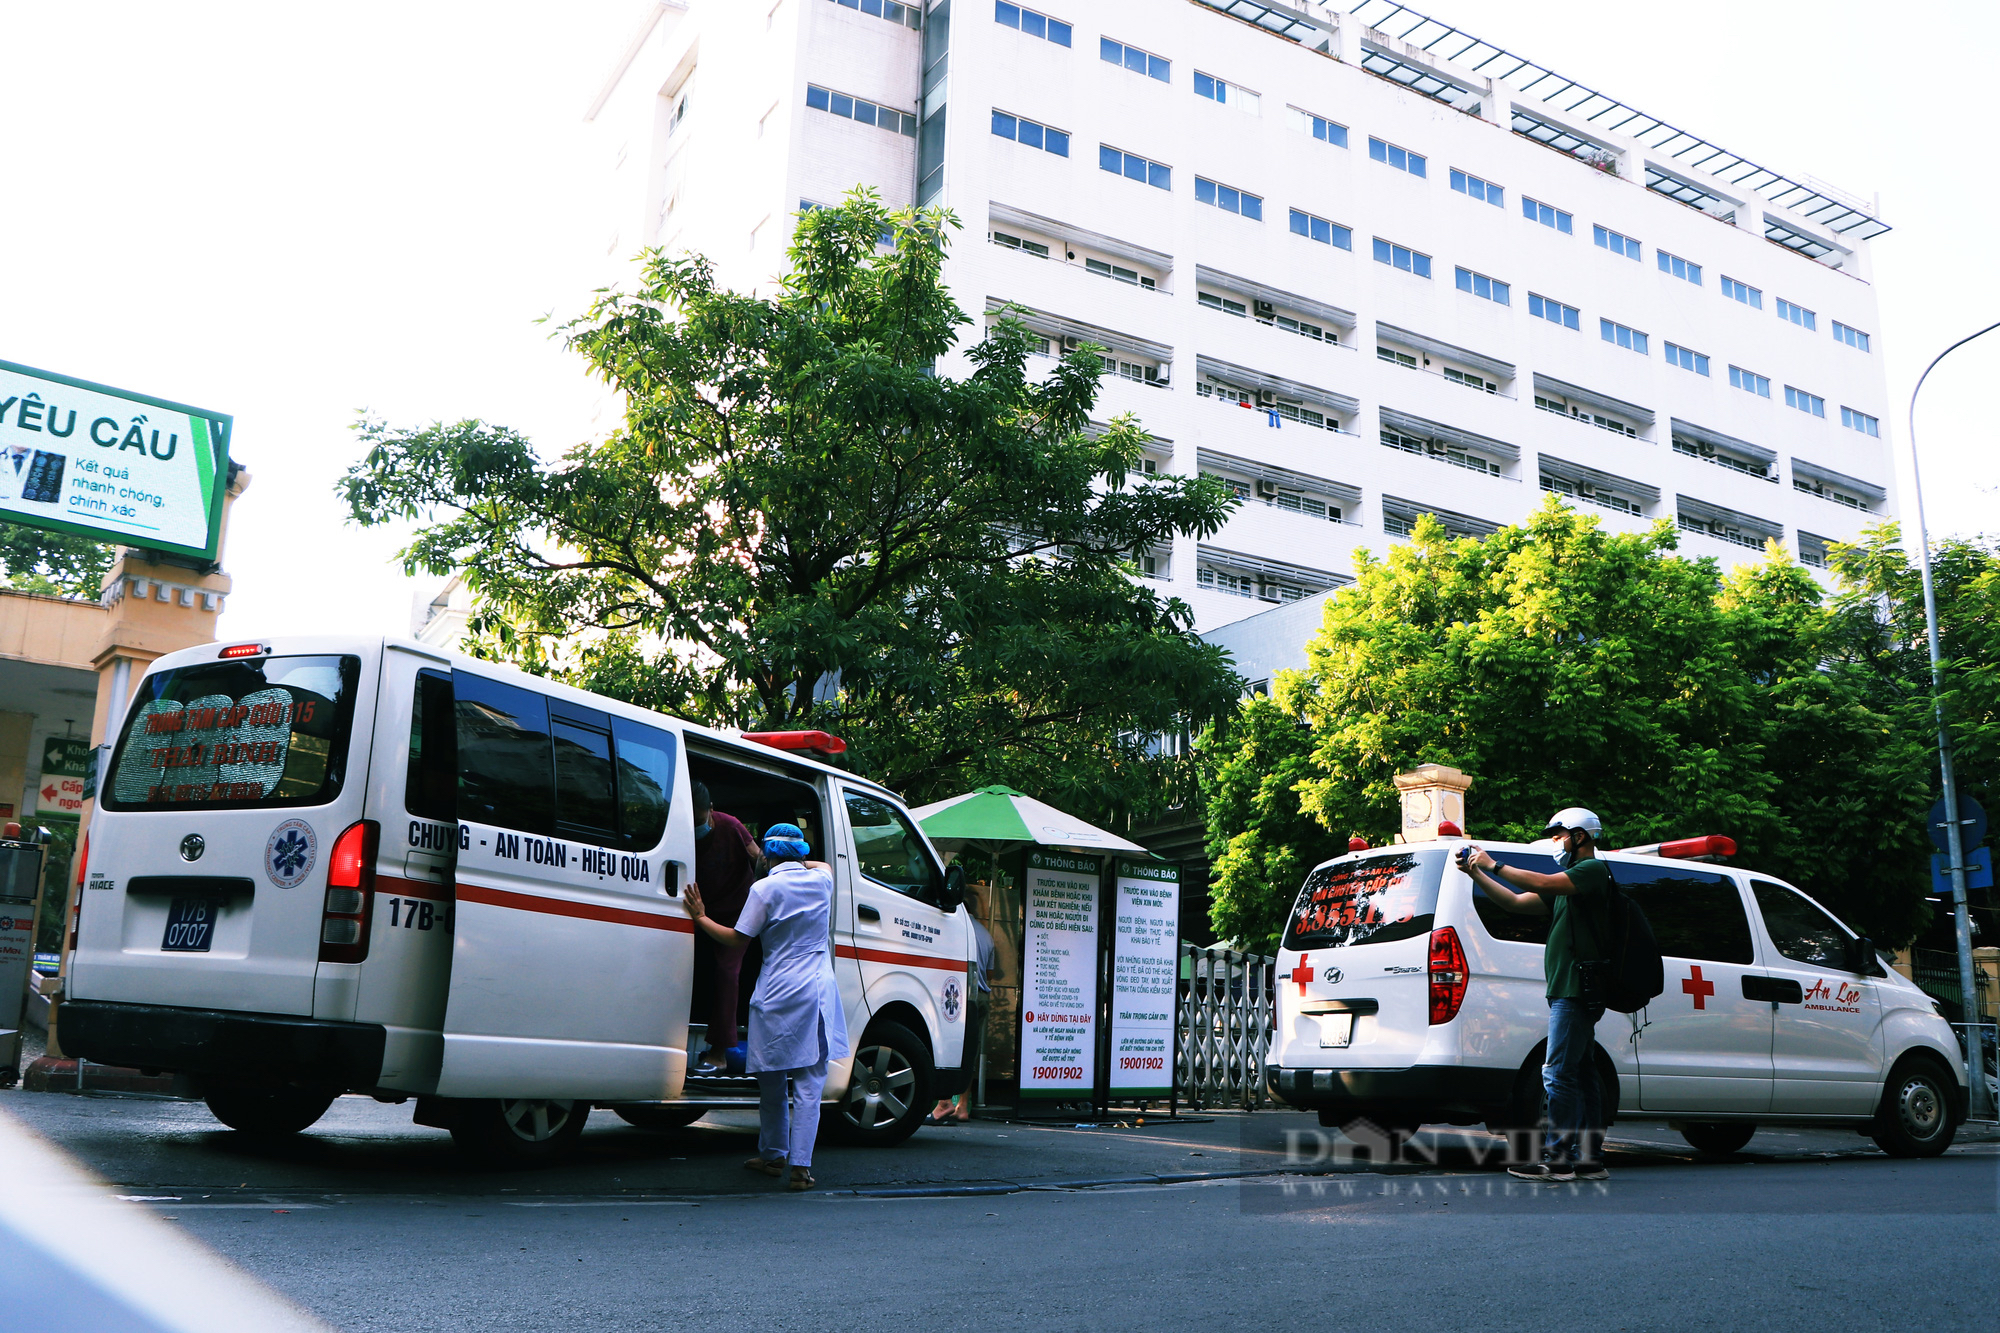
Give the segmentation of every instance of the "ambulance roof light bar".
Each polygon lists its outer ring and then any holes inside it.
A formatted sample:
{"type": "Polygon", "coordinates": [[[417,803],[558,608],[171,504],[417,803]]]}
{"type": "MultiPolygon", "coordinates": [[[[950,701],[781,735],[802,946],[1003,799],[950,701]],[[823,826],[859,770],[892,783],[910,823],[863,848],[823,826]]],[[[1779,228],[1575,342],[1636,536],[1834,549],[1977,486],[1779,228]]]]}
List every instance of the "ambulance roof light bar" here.
{"type": "Polygon", "coordinates": [[[765,745],[774,749],[811,752],[829,756],[845,753],[847,746],[844,740],[821,730],[806,731],[752,732],[741,733],[743,739],[765,745]]]}
{"type": "Polygon", "coordinates": [[[1738,851],[1734,839],[1724,835],[1704,835],[1658,843],[1615,849],[1626,853],[1657,856],[1670,859],[1713,860],[1731,857],[1738,851]]]}

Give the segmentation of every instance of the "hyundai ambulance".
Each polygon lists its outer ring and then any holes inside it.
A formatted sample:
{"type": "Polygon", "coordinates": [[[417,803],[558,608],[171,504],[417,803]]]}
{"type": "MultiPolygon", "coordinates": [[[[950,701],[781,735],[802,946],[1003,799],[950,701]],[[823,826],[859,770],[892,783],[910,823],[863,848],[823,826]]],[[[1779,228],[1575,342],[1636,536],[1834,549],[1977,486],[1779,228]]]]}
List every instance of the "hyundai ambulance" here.
{"type": "Polygon", "coordinates": [[[252,1132],[298,1132],[345,1092],[416,1103],[417,1122],[449,1129],[463,1147],[504,1162],[553,1158],[574,1142],[593,1106],[645,1126],[683,1126],[712,1109],[756,1106],[752,1079],[691,1073],[708,1027],[708,987],[696,988],[696,932],[681,899],[695,861],[692,783],[753,830],[794,822],[835,872],[832,953],[856,1053],[827,1079],[829,1122],[863,1143],[901,1142],[937,1097],[964,1090],[978,1053],[966,1038],[972,932],[930,845],[895,793],[809,756],[842,748],[820,732],[735,737],[497,665],[398,640],[300,639],[188,649],[157,659],[139,684],[102,777],[80,877],[74,953],[58,1021],[64,1050],[92,1061],[174,1073],[227,1124],[252,1132]]]}
{"type": "MultiPolygon", "coordinates": [[[[1713,862],[1735,848],[1727,838],[1696,838],[1647,849],[1601,853],[1618,885],[1645,913],[1664,955],[1665,991],[1634,1015],[1607,1011],[1596,1029],[1595,1060],[1607,1110],[1625,1118],[1665,1120],[1702,1152],[1735,1153],[1766,1125],[1853,1127],[1896,1156],[1943,1153],[1967,1114],[1969,1088],[1954,1032],[1919,987],[1885,966],[1869,942],[1789,883],[1713,862]]],[[[1543,1124],[1542,1067],[1547,1024],[1543,954],[1550,918],[1503,911],[1456,863],[1457,839],[1356,851],[1313,868],[1292,907],[1277,961],[1276,1028],[1265,1073],[1272,1094],[1337,1126],[1362,1118],[1395,1135],[1427,1123],[1477,1124],[1502,1132],[1543,1124]]],[[[1497,862],[1547,874],[1557,871],[1550,844],[1480,844],[1497,862]]]]}

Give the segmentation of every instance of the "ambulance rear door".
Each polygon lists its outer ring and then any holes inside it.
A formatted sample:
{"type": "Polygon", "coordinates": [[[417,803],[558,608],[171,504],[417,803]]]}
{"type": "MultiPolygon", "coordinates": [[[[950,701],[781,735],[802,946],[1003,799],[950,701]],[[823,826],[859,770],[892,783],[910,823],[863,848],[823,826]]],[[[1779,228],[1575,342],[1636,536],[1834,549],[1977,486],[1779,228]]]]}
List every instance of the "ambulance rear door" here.
{"type": "Polygon", "coordinates": [[[452,959],[439,1096],[657,1100],[678,1097],[685,1074],[694,927],[679,898],[694,848],[682,739],[670,721],[641,722],[577,701],[576,694],[459,669],[453,672],[457,744],[459,837],[452,959]]]}

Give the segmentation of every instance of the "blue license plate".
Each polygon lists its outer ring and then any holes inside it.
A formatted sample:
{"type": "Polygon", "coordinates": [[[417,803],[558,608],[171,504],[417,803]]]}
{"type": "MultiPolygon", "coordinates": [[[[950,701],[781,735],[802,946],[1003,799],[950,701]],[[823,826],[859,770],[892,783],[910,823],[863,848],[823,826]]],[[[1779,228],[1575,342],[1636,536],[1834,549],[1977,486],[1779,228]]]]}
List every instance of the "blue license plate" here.
{"type": "Polygon", "coordinates": [[[161,947],[163,951],[210,951],[213,929],[219,908],[218,900],[207,898],[176,898],[172,900],[161,947]]]}

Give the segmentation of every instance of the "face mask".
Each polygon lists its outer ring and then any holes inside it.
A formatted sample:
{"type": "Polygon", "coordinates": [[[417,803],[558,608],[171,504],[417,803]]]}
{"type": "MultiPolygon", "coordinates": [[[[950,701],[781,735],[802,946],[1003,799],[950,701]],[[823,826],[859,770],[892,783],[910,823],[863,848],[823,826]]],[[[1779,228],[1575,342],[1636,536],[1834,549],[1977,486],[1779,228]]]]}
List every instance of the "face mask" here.
{"type": "Polygon", "coordinates": [[[698,840],[706,838],[712,831],[712,824],[708,822],[704,822],[696,827],[695,831],[695,835],[698,840]]]}
{"type": "Polygon", "coordinates": [[[1572,862],[1572,854],[1566,847],[1555,853],[1553,860],[1555,864],[1559,869],[1568,867],[1572,862]]]}

